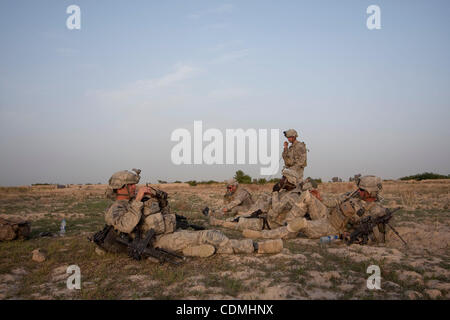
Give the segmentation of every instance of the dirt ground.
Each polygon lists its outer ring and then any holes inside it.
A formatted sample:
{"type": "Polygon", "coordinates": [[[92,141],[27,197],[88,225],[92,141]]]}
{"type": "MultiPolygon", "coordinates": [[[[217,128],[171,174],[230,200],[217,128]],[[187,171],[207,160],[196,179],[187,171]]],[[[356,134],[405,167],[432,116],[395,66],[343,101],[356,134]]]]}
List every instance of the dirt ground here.
{"type": "MultiPolygon", "coordinates": [[[[388,233],[386,246],[372,246],[348,245],[338,242],[321,246],[318,240],[299,238],[284,241],[284,252],[273,255],[217,255],[207,258],[188,258],[181,267],[147,261],[133,261],[125,255],[117,255],[96,251],[94,245],[86,239],[104,226],[103,213],[111,202],[104,197],[105,185],[74,186],[63,189],[50,189],[31,187],[0,187],[0,217],[21,217],[32,221],[32,239],[24,241],[0,242],[0,299],[450,299],[450,259],[449,255],[450,233],[450,180],[434,180],[420,182],[388,181],[384,183],[383,202],[387,207],[404,207],[395,214],[392,224],[408,243],[407,249],[392,232],[388,233]],[[68,290],[65,283],[70,275],[66,272],[69,265],[79,265],[81,273],[81,290],[68,290]],[[366,285],[369,275],[367,269],[369,265],[379,265],[381,272],[381,290],[369,290],[366,285]],[[40,237],[41,232],[58,232],[62,217],[67,221],[66,236],[40,237]],[[38,248],[45,256],[45,262],[32,261],[32,252],[38,248]]],[[[190,186],[186,184],[163,184],[161,188],[169,193],[171,207],[175,212],[185,215],[194,223],[207,226],[207,219],[200,213],[203,206],[219,207],[225,189],[223,184],[190,186]]],[[[319,189],[324,197],[331,197],[354,188],[353,183],[323,183],[319,189]]],[[[255,200],[261,194],[270,192],[271,185],[247,185],[255,200]]],[[[230,238],[241,238],[240,232],[222,229],[230,238]]]]}

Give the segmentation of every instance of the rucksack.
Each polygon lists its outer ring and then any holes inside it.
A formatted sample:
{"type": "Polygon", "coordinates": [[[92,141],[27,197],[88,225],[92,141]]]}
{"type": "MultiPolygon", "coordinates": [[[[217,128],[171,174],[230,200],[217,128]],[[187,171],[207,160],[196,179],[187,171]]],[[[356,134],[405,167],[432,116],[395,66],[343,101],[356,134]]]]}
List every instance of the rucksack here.
{"type": "Polygon", "coordinates": [[[31,226],[30,222],[19,219],[6,219],[0,217],[0,241],[8,241],[20,239],[28,239],[30,235],[31,231],[31,226]]]}

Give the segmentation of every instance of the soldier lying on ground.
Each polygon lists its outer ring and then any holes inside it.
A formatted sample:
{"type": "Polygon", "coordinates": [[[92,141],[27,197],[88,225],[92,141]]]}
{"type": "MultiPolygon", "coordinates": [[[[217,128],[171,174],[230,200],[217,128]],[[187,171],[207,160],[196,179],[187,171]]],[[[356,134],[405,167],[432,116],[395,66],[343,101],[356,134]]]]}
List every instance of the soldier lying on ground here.
{"type": "Polygon", "coordinates": [[[150,230],[154,230],[156,236],[153,242],[154,247],[177,252],[181,252],[186,256],[199,256],[204,257],[219,253],[229,254],[238,253],[271,253],[280,252],[283,247],[282,241],[265,241],[257,243],[250,239],[238,240],[230,239],[218,230],[203,230],[199,231],[183,230],[177,230],[176,215],[171,213],[167,203],[155,202],[155,192],[148,186],[142,187],[136,192],[136,185],[140,179],[140,170],[133,169],[137,174],[127,171],[115,172],[109,180],[109,188],[107,195],[116,201],[107,209],[105,216],[106,224],[111,227],[101,247],[108,251],[114,252],[123,251],[123,246],[116,241],[117,237],[128,237],[132,239],[138,234],[145,234],[150,230]]]}
{"type": "MultiPolygon", "coordinates": [[[[243,231],[243,235],[248,238],[288,238],[295,237],[300,232],[310,238],[318,238],[329,235],[337,235],[342,238],[347,238],[361,219],[368,216],[377,217],[385,214],[386,210],[380,203],[379,193],[382,188],[381,178],[373,176],[365,176],[360,178],[357,182],[358,189],[352,192],[342,195],[333,208],[328,208],[320,201],[315,197],[309,195],[305,196],[297,206],[310,215],[311,221],[303,217],[297,217],[289,221],[287,225],[274,230],[268,230],[258,231],[247,229],[243,231]]],[[[372,230],[372,242],[385,242],[385,229],[383,225],[379,225],[372,230]]]]}
{"type": "MultiPolygon", "coordinates": [[[[252,229],[250,230],[275,229],[281,227],[287,222],[299,217],[304,217],[306,213],[304,206],[298,204],[303,203],[305,197],[310,197],[312,192],[318,195],[313,187],[313,182],[310,178],[305,181],[300,180],[296,171],[288,169],[283,169],[283,179],[275,186],[271,195],[262,195],[252,207],[247,211],[235,217],[224,220],[216,218],[215,216],[210,216],[209,221],[212,226],[220,226],[236,230],[252,229]],[[255,214],[258,210],[260,214],[256,218],[255,214]]],[[[325,211],[311,210],[310,214],[318,218],[325,216],[325,211]]]]}

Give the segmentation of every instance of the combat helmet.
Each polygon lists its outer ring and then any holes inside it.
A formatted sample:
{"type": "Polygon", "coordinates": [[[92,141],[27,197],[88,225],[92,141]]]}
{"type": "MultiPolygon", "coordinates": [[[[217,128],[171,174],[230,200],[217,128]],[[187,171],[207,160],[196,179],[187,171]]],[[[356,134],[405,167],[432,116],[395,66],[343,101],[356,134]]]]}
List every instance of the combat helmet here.
{"type": "Polygon", "coordinates": [[[111,189],[119,189],[123,187],[128,184],[136,184],[138,183],[140,179],[140,175],[139,175],[141,171],[140,169],[133,169],[131,170],[135,172],[134,173],[126,170],[117,172],[113,174],[109,180],[108,184],[111,189]]]}
{"type": "Polygon", "coordinates": [[[356,183],[359,188],[366,191],[370,193],[371,196],[376,196],[382,189],[382,179],[379,177],[372,175],[366,175],[368,176],[364,176],[357,179],[356,183]]]}
{"type": "Polygon", "coordinates": [[[298,136],[298,135],[297,131],[293,129],[289,129],[289,130],[283,132],[283,134],[284,134],[286,138],[293,137],[297,138],[298,136]]]}

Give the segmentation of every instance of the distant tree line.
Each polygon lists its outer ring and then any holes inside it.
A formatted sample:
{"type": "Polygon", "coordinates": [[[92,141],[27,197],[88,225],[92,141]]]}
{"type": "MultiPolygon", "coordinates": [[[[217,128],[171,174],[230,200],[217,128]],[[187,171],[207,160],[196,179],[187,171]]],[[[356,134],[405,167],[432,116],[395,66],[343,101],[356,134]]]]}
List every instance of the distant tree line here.
{"type": "Polygon", "coordinates": [[[426,172],[424,173],[408,176],[406,176],[399,179],[402,180],[415,180],[417,181],[431,179],[450,179],[450,174],[446,176],[444,175],[429,172],[426,172]]]}

